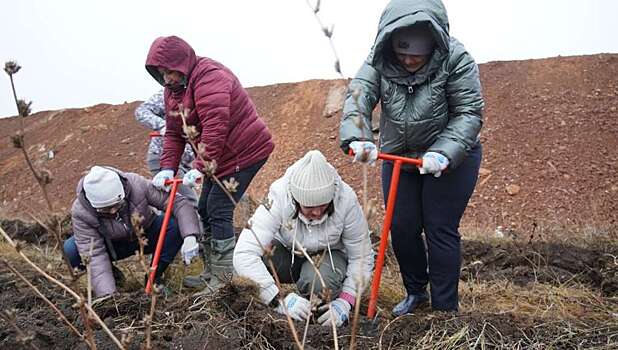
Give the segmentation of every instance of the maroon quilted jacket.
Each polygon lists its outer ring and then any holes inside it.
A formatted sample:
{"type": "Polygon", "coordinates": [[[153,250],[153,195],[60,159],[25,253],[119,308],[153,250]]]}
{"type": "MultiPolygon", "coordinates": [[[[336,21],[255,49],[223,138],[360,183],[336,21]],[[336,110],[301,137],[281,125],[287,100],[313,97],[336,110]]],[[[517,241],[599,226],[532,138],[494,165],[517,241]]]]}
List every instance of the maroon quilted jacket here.
{"type": "MultiPolygon", "coordinates": [[[[166,87],[164,93],[166,116],[166,131],[164,137],[163,153],[161,159],[161,168],[177,170],[186,141],[183,136],[182,121],[178,115],[179,105],[190,111],[187,120],[188,125],[195,126],[199,134],[198,141],[204,145],[204,158],[209,161],[214,160],[217,164],[216,176],[230,175],[267,158],[272,153],[274,146],[271,135],[265,123],[258,115],[255,107],[247,92],[233,73],[220,63],[209,58],[197,56],[191,46],[178,36],[158,37],[151,46],[146,63],[146,69],[158,82],[164,85],[163,77],[158,71],[158,67],[181,72],[187,78],[185,88],[180,91],[173,91],[166,87]]],[[[193,168],[203,170],[203,164],[197,158],[193,168]]]]}

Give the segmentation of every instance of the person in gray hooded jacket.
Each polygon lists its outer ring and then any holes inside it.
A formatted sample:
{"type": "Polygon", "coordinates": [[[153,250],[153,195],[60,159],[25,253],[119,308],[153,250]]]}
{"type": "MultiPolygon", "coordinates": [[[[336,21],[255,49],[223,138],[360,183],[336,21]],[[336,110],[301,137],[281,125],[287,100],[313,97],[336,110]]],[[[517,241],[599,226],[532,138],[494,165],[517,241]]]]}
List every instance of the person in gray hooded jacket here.
{"type": "MultiPolygon", "coordinates": [[[[430,285],[431,305],[434,310],[456,311],[458,307],[458,285],[461,261],[459,223],[475,186],[481,160],[482,149],[479,140],[484,102],[482,97],[478,66],[461,43],[449,35],[449,24],[445,7],[440,0],[393,0],[385,8],[380,19],[377,37],[368,58],[350,84],[344,106],[340,130],[340,145],[345,153],[354,152],[356,161],[373,163],[379,154],[373,139],[371,127],[372,110],[381,101],[380,133],[379,138],[381,152],[413,158],[422,158],[423,164],[419,169],[404,168],[401,174],[395,210],[391,230],[392,242],[407,293],[406,298],[394,307],[393,314],[399,315],[411,312],[419,305],[430,300],[425,288],[430,285]],[[424,231],[426,241],[427,253],[422,235],[424,231]]],[[[394,164],[385,161],[382,165],[382,184],[386,202],[394,164]]]]}

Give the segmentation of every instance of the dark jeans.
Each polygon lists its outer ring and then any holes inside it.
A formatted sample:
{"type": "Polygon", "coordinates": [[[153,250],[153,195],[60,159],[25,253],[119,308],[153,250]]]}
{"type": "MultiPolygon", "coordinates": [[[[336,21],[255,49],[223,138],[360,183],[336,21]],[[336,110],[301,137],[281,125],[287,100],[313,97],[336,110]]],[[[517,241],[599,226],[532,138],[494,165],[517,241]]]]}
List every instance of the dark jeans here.
{"type": "MultiPolygon", "coordinates": [[[[206,237],[212,235],[212,239],[221,240],[228,239],[234,237],[233,224],[233,217],[235,206],[224,191],[213,180],[207,179],[202,186],[202,190],[198,205],[198,212],[202,221],[206,237]]],[[[231,194],[236,202],[240,200],[254,177],[267,160],[265,159],[237,172],[218,179],[222,182],[233,177],[238,184],[237,191],[231,194]]]]}
{"type": "MultiPolygon", "coordinates": [[[[476,185],[482,154],[482,145],[472,149],[465,159],[455,170],[444,173],[438,179],[431,174],[421,175],[416,171],[405,171],[401,172],[391,230],[392,244],[400,269],[404,286],[409,294],[419,294],[424,292],[428,283],[430,284],[432,309],[453,311],[458,309],[458,286],[461,263],[459,224],[465,209],[476,185]],[[426,238],[427,254],[422,234],[423,230],[426,238]]],[[[385,202],[387,201],[393,166],[392,162],[384,162],[382,166],[382,183],[385,202]]]]}
{"type": "MultiPolygon", "coordinates": [[[[161,252],[160,261],[168,265],[172,262],[183,243],[183,239],[173,216],[171,217],[168,226],[163,247],[161,252]]],[[[108,247],[106,247],[110,256],[110,260],[115,261],[127,258],[127,257],[134,256],[136,251],[139,251],[139,245],[136,240],[132,241],[122,240],[111,241],[117,258],[115,260],[108,247]]],[[[163,214],[157,217],[149,227],[145,229],[145,233],[148,239],[148,243],[144,250],[145,255],[154,253],[158,240],[160,231],[163,221],[163,214]]],[[[71,235],[64,243],[64,251],[72,266],[82,269],[86,269],[83,264],[75,242],[75,237],[71,235]]]]}
{"type": "MultiPolygon", "coordinates": [[[[293,265],[291,259],[293,254],[277,240],[273,240],[274,254],[272,258],[273,264],[276,270],[281,283],[295,283],[301,296],[309,298],[311,293],[319,296],[323,288],[320,279],[316,275],[315,270],[304,256],[295,256],[293,265]],[[313,283],[313,290],[311,287],[313,283]]],[[[348,259],[344,252],[337,250],[332,250],[332,263],[327,251],[324,259],[318,268],[323,279],[331,293],[330,298],[334,300],[341,292],[346,275],[348,259]]],[[[266,261],[264,261],[269,272],[272,273],[266,261]]]]}

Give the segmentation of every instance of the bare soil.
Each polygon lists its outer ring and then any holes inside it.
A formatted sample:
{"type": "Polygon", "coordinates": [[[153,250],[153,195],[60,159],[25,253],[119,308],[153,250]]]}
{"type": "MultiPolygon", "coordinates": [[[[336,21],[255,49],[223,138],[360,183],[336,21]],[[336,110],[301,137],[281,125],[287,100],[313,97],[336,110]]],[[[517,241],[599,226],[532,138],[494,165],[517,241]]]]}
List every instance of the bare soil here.
{"type": "MultiPolygon", "coordinates": [[[[599,295],[597,300],[591,303],[607,304],[611,308],[600,314],[594,311],[595,304],[588,305],[591,311],[582,317],[568,318],[544,317],[515,312],[488,313],[480,309],[466,309],[457,314],[434,313],[424,308],[416,314],[393,319],[384,314],[375,321],[366,320],[363,305],[356,341],[359,349],[387,348],[398,349],[415,348],[424,344],[436,348],[470,347],[476,342],[482,342],[486,348],[592,348],[610,344],[618,344],[618,321],[604,313],[618,312],[618,266],[614,258],[618,255],[618,244],[609,242],[598,242],[587,245],[555,244],[542,243],[464,241],[462,280],[474,279],[491,283],[497,280],[510,280],[519,286],[548,285],[576,285],[599,295]]],[[[293,349],[294,343],[285,318],[257,302],[255,286],[240,280],[209,298],[194,298],[187,290],[157,302],[153,340],[155,349],[270,349],[293,349]]],[[[16,311],[18,325],[34,337],[34,343],[41,348],[66,349],[85,349],[85,345],[57,320],[53,313],[3,266],[0,266],[0,310],[12,309],[16,311]]],[[[150,299],[140,290],[122,292],[114,298],[95,304],[96,312],[117,335],[127,331],[132,335],[131,349],[138,349],[144,338],[142,320],[150,307],[150,299]]],[[[81,321],[71,299],[44,281],[33,272],[26,273],[80,330],[81,321]]],[[[305,349],[333,349],[333,331],[317,324],[309,324],[305,349]]],[[[13,349],[28,348],[16,340],[15,332],[0,320],[0,348],[13,349]]],[[[348,324],[338,330],[338,341],[341,348],[349,347],[351,328],[348,324]]],[[[99,349],[112,349],[116,347],[99,328],[95,333],[99,349]]],[[[296,327],[302,339],[304,324],[296,322],[296,327]]],[[[382,300],[379,307],[389,309],[393,305],[385,305],[382,300]]]]}

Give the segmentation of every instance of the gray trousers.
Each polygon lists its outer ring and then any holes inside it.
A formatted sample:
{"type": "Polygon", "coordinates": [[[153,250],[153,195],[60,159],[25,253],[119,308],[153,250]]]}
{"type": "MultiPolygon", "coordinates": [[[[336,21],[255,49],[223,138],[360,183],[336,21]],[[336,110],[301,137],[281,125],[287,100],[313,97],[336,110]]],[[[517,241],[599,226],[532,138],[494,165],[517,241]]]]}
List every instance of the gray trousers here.
{"type": "MultiPolygon", "coordinates": [[[[310,262],[303,256],[295,256],[293,265],[292,262],[292,253],[277,240],[273,240],[274,254],[272,260],[281,283],[295,283],[300,295],[308,299],[312,293],[319,297],[324,289],[320,280],[310,262]],[[313,282],[313,292],[311,288],[313,282]]],[[[347,269],[347,257],[344,252],[337,250],[331,250],[332,258],[332,265],[328,251],[325,252],[324,258],[318,269],[330,293],[330,300],[335,299],[341,292],[347,269]]],[[[312,255],[314,262],[319,259],[315,259],[323,253],[320,253],[312,255]]]]}
{"type": "MultiPolygon", "coordinates": [[[[160,163],[160,155],[148,153],[146,161],[148,167],[150,171],[153,176],[157,174],[161,170],[160,163]]],[[[196,191],[189,187],[181,184],[178,187],[178,192],[180,193],[185,197],[191,200],[191,201],[197,209],[198,200],[196,191]]],[[[189,170],[180,167],[177,174],[180,178],[189,170]]]]}

